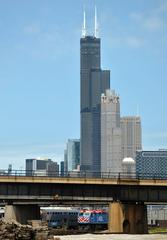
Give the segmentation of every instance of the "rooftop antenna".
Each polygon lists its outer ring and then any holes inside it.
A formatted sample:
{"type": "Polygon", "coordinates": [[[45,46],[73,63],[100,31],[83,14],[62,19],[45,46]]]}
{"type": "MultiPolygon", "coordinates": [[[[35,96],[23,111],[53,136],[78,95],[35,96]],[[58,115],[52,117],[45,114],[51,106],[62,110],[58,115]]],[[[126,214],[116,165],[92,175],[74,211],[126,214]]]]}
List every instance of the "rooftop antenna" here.
{"type": "Polygon", "coordinates": [[[86,16],[85,9],[84,7],[83,16],[83,20],[82,33],[82,34],[83,39],[86,35],[86,16]]]}
{"type": "Polygon", "coordinates": [[[95,5],[95,35],[94,35],[97,39],[99,36],[99,32],[97,18],[97,9],[95,5]]]}

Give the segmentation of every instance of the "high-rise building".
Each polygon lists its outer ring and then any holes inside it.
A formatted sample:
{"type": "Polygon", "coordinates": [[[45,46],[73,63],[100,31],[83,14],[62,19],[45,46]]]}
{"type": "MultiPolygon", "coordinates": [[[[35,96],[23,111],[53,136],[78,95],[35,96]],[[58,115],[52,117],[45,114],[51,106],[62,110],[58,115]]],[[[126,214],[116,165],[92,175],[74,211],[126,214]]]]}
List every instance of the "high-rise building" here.
{"type": "Polygon", "coordinates": [[[67,171],[69,172],[74,170],[78,168],[78,165],[80,165],[80,140],[78,139],[68,139],[67,146],[67,150],[66,154],[67,160],[66,158],[67,164],[67,171]]]}
{"type": "Polygon", "coordinates": [[[110,88],[110,71],[101,69],[100,39],[98,36],[97,23],[96,21],[97,19],[95,14],[95,32],[94,36],[89,36],[86,34],[85,17],[84,13],[84,22],[83,26],[82,37],[80,40],[80,76],[81,98],[81,104],[80,108],[81,114],[81,171],[100,172],[101,166],[100,167],[101,157],[101,125],[100,121],[101,107],[101,94],[105,92],[105,90],[110,88]]]}
{"type": "Polygon", "coordinates": [[[68,171],[68,166],[67,153],[67,149],[65,149],[64,152],[64,175],[67,175],[68,171]]]}
{"type": "Polygon", "coordinates": [[[122,117],[121,120],[122,138],[122,159],[127,158],[125,157],[130,157],[134,159],[136,158],[136,151],[142,149],[142,145],[141,128],[141,121],[140,117],[136,116],[128,116],[126,117],[122,117]]]}
{"type": "Polygon", "coordinates": [[[114,92],[116,91],[106,90],[106,94],[102,94],[101,99],[101,172],[106,173],[117,173],[122,171],[122,158],[121,149],[121,137],[120,116],[120,105],[119,96],[114,92]]]}
{"type": "Polygon", "coordinates": [[[60,176],[64,176],[64,161],[61,161],[60,164],[60,176]]]}

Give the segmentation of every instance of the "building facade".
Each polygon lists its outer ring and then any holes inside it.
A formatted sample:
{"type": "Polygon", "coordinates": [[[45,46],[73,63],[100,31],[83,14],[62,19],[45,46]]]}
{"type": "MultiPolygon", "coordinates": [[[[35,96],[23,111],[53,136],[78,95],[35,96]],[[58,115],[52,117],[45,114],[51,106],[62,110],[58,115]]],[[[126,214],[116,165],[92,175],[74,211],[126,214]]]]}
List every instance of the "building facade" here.
{"type": "Polygon", "coordinates": [[[160,150],[156,151],[137,151],[136,156],[136,174],[141,177],[146,178],[165,178],[166,180],[167,172],[167,150],[160,150]]]}
{"type": "Polygon", "coordinates": [[[100,39],[94,36],[83,36],[80,41],[80,76],[81,98],[81,104],[80,108],[81,116],[81,171],[100,172],[101,168],[101,105],[101,94],[105,92],[105,90],[110,88],[110,71],[106,70],[101,70],[101,66],[100,39]]]}
{"type": "Polygon", "coordinates": [[[148,225],[151,226],[155,226],[165,228],[167,227],[167,205],[148,205],[147,207],[147,211],[148,225]]]}
{"type": "Polygon", "coordinates": [[[67,149],[65,149],[64,152],[64,174],[66,175],[68,171],[68,166],[67,153],[67,149]]]}
{"type": "Polygon", "coordinates": [[[53,162],[51,159],[41,158],[34,158],[30,159],[26,159],[26,175],[29,176],[35,175],[38,176],[49,176],[53,175],[54,176],[58,176],[59,174],[59,166],[57,162],[53,162]]]}
{"type": "Polygon", "coordinates": [[[73,171],[78,168],[78,167],[80,164],[80,140],[78,139],[68,139],[66,153],[67,170],[67,172],[73,171]]]}
{"type": "Polygon", "coordinates": [[[122,171],[122,156],[121,149],[122,151],[121,144],[121,137],[120,116],[120,103],[119,96],[114,92],[116,91],[106,90],[106,94],[102,94],[101,99],[101,172],[103,172],[103,174],[108,173],[118,173],[122,171]]]}
{"type": "Polygon", "coordinates": [[[136,158],[136,151],[141,150],[142,148],[141,124],[141,120],[140,117],[132,116],[128,116],[126,117],[121,117],[121,121],[120,122],[121,126],[122,138],[122,159],[127,158],[125,157],[130,157],[134,159],[136,158]]]}
{"type": "Polygon", "coordinates": [[[60,176],[64,176],[65,171],[64,170],[64,161],[61,161],[60,164],[60,176]]]}

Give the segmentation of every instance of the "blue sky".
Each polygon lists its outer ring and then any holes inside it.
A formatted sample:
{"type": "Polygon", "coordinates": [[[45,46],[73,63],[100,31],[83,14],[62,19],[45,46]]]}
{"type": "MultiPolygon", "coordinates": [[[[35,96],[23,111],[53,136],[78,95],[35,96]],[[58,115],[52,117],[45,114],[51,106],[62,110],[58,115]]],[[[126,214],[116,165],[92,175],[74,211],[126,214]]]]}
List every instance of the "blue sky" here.
{"type": "Polygon", "coordinates": [[[81,34],[81,29],[83,14],[83,6],[86,7],[88,31],[93,33],[93,23],[94,5],[96,4],[98,11],[98,20],[100,28],[100,36],[102,40],[102,69],[111,69],[111,86],[119,93],[121,101],[121,115],[136,115],[138,108],[142,121],[143,149],[151,149],[167,148],[167,112],[166,108],[167,96],[167,0],[161,0],[60,0],[14,0],[0,0],[0,7],[0,136],[0,168],[7,168],[10,162],[15,169],[24,168],[26,158],[42,156],[48,157],[58,161],[63,160],[63,152],[68,138],[79,138],[80,132],[80,77],[79,72],[80,62],[79,41],[81,34]]]}

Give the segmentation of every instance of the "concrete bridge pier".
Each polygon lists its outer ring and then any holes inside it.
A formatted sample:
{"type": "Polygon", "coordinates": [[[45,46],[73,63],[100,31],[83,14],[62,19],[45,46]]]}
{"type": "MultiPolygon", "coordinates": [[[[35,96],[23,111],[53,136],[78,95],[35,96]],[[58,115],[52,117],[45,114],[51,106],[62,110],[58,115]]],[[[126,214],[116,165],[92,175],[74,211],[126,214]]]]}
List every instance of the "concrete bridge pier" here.
{"type": "Polygon", "coordinates": [[[147,209],[146,205],[137,203],[135,204],[131,204],[118,202],[114,202],[109,204],[109,215],[108,228],[109,232],[114,233],[120,233],[139,234],[143,234],[148,233],[147,224],[147,209]]]}
{"type": "Polygon", "coordinates": [[[5,213],[4,218],[8,221],[12,220],[12,219],[17,221],[18,222],[22,224],[27,224],[27,220],[36,220],[40,219],[40,207],[37,205],[6,205],[5,208],[5,213]]]}

